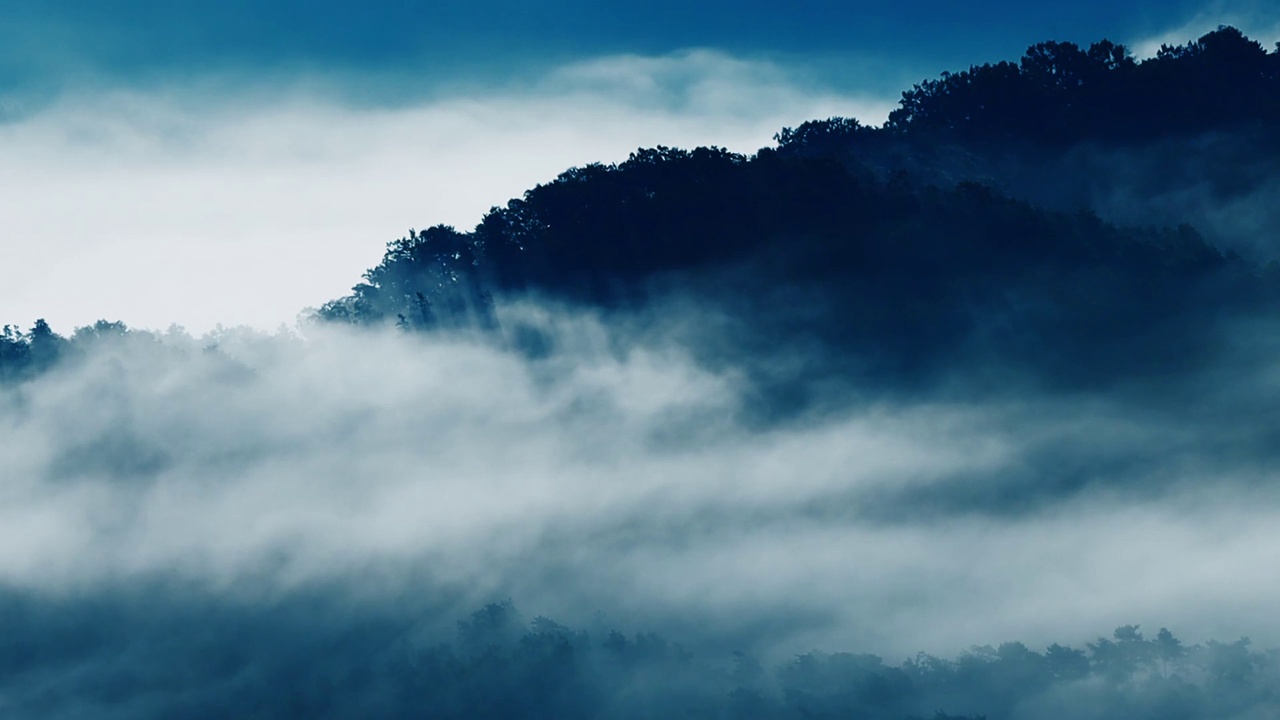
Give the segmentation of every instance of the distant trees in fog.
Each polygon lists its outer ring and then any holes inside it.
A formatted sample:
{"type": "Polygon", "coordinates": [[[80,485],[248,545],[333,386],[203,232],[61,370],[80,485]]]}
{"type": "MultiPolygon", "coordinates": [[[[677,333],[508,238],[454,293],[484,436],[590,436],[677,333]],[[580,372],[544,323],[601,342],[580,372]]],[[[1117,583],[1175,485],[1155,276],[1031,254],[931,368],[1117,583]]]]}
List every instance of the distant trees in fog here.
{"type": "Polygon", "coordinates": [[[135,597],[58,600],[53,613],[48,601],[0,596],[6,611],[6,641],[0,651],[0,707],[15,717],[244,717],[619,720],[659,718],[713,718],[717,720],[1133,720],[1209,720],[1277,717],[1280,710],[1280,652],[1255,649],[1247,639],[1187,645],[1162,628],[1151,638],[1132,625],[1077,648],[1056,643],[1039,650],[1018,642],[973,647],[951,658],[924,654],[900,660],[855,652],[808,652],[765,662],[748,653],[706,649],[699,639],[615,630],[599,618],[574,627],[544,617],[524,618],[510,602],[485,605],[457,624],[454,633],[423,632],[410,613],[362,615],[355,607],[308,598],[267,607],[176,606],[141,602],[135,597]]]}
{"type": "Polygon", "coordinates": [[[894,665],[874,655],[814,652],[802,654],[768,670],[750,656],[708,657],[671,640],[647,633],[628,637],[615,631],[599,636],[539,618],[525,625],[510,604],[488,606],[460,624],[457,642],[411,651],[400,667],[406,701],[415,696],[425,717],[578,717],[832,718],[902,720],[913,718],[1218,718],[1280,710],[1280,653],[1254,651],[1247,639],[1186,646],[1164,628],[1149,639],[1135,626],[1126,626],[1079,649],[1055,644],[1039,652],[1017,642],[975,647],[951,659],[922,654],[894,665]]]}

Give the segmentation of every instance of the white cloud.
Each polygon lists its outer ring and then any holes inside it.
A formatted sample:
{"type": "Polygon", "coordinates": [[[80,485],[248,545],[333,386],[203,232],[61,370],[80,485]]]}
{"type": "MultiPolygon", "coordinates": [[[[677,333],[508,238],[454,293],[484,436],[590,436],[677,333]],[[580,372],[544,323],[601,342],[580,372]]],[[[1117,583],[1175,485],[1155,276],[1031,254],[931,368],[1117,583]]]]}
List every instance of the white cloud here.
{"type": "Polygon", "coordinates": [[[383,245],[411,228],[443,223],[470,228],[485,211],[574,165],[622,160],[638,146],[715,144],[746,153],[768,144],[780,127],[840,113],[879,122],[891,107],[885,99],[842,95],[809,85],[785,67],[700,51],[661,57],[611,57],[562,67],[523,88],[474,89],[406,107],[354,107],[327,100],[330,94],[305,83],[279,91],[250,86],[236,93],[197,84],[145,93],[107,91],[70,95],[46,110],[0,128],[0,190],[7,200],[0,209],[0,265],[9,269],[0,290],[1,322],[29,323],[42,315],[63,331],[104,317],[155,329],[178,323],[199,332],[218,324],[270,327],[291,322],[301,308],[343,295],[380,257],[383,245]]]}

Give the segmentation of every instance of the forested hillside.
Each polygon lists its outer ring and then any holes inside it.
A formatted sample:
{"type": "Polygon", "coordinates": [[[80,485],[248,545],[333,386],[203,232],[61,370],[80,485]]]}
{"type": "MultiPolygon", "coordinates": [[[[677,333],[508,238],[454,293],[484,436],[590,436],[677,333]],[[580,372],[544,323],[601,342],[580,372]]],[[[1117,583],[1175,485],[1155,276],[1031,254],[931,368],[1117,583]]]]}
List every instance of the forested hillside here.
{"type": "Polygon", "coordinates": [[[1083,49],[1073,43],[1047,42],[1031,46],[1019,61],[975,66],[914,85],[882,127],[868,127],[849,117],[813,121],[779,132],[777,151],[787,156],[833,158],[853,171],[883,178],[900,174],[919,182],[945,186],[966,180],[980,181],[1010,195],[1064,211],[1087,209],[1113,221],[1135,224],[1193,224],[1217,246],[1242,252],[1261,264],[1276,259],[1280,213],[1274,200],[1280,190],[1275,170],[1280,148],[1280,46],[1271,52],[1233,27],[1223,27],[1185,45],[1165,46],[1153,57],[1138,62],[1125,47],[1103,40],[1083,49]]]}
{"type": "MultiPolygon", "coordinates": [[[[322,319],[415,328],[492,327],[494,304],[529,295],[624,312],[674,313],[673,300],[684,296],[731,318],[737,335],[713,343],[716,353],[815,342],[820,372],[883,383],[914,385],[992,362],[1053,385],[1100,387],[1132,377],[1192,370],[1211,356],[1224,320],[1272,315],[1280,273],[1270,263],[1276,254],[1255,231],[1256,213],[1211,239],[1187,221],[1206,219],[1191,202],[1178,204],[1190,215],[1182,220],[1155,206],[1180,193],[1212,193],[1222,207],[1272,187],[1280,122],[1280,51],[1271,54],[1230,27],[1186,45],[1166,48],[1150,60],[1136,62],[1123,47],[1104,41],[1083,50],[1069,43],[1044,43],[1031,47],[1020,62],[976,67],[915,86],[882,128],[838,118],[780,131],[777,146],[748,157],[713,148],[640,150],[620,164],[575,168],[490,212],[472,232],[437,226],[395,241],[354,292],[319,309],[322,319]],[[1123,185],[1133,201],[1117,214],[1113,202],[1085,202],[1105,190],[1113,196],[1123,185]],[[1224,157],[1204,157],[1228,144],[1236,149],[1224,157]]],[[[1273,202],[1257,208],[1267,218],[1273,202]]]]}

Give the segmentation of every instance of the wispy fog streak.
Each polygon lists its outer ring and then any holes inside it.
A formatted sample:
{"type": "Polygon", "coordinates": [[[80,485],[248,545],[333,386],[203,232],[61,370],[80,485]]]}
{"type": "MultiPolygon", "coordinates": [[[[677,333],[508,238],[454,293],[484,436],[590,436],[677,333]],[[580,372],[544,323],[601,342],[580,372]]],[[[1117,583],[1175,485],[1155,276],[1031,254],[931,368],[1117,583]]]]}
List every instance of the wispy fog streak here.
{"type": "Polygon", "coordinates": [[[0,515],[0,582],[54,597],[124,582],[177,577],[214,597],[253,602],[321,584],[371,598],[449,591],[476,603],[513,596],[531,612],[582,617],[606,611],[660,628],[689,627],[782,650],[858,648],[885,653],[943,652],[999,638],[1070,640],[1127,622],[1174,626],[1191,635],[1280,640],[1273,609],[1280,586],[1273,573],[1280,542],[1274,519],[1280,500],[1257,460],[1221,453],[1222,438],[1205,421],[1088,398],[939,404],[879,402],[760,429],[740,424],[742,380],[735,372],[711,373],[661,338],[629,339],[587,317],[556,327],[558,352],[532,362],[492,341],[309,329],[306,338],[230,333],[196,342],[183,336],[103,340],[84,357],[2,395],[0,436],[5,464],[0,515]],[[762,625],[778,629],[767,637],[744,636],[762,625]]]}

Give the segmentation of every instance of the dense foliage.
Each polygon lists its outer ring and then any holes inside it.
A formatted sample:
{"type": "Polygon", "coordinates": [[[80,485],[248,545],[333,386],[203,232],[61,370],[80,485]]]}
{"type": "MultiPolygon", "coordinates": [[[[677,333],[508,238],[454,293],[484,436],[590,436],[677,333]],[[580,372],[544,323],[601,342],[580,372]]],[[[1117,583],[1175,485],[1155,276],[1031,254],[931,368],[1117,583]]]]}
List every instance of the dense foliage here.
{"type": "Polygon", "coordinates": [[[102,336],[121,335],[128,332],[128,328],[121,322],[98,321],[94,325],[78,328],[69,339],[56,334],[45,320],[39,318],[29,331],[24,332],[11,325],[5,325],[0,332],[0,382],[25,380],[46,370],[63,358],[72,355],[102,336]]]}
{"type": "Polygon", "coordinates": [[[710,147],[689,151],[659,148],[635,153],[623,164],[574,169],[493,211],[469,234],[438,226],[397,241],[351,296],[322,307],[320,317],[364,323],[395,322],[413,328],[491,326],[493,303],[530,293],[615,311],[663,313],[662,304],[679,297],[733,318],[741,333],[716,347],[789,347],[811,341],[837,374],[856,368],[859,376],[879,381],[916,381],[998,358],[1052,383],[1096,384],[1179,363],[1194,364],[1211,349],[1219,320],[1246,311],[1270,312],[1277,278],[1232,253],[1219,251],[1188,225],[1169,229],[1117,228],[1089,212],[1048,212],[967,181],[947,190],[861,175],[834,160],[763,152],[752,159],[710,147]]]}
{"type": "Polygon", "coordinates": [[[896,663],[868,654],[808,652],[768,664],[741,652],[706,653],[652,633],[572,628],[540,616],[526,622],[510,603],[487,605],[457,624],[453,637],[425,634],[410,621],[374,613],[361,621],[334,627],[323,620],[324,604],[306,600],[248,613],[231,608],[202,606],[184,611],[151,606],[145,624],[134,604],[101,603],[77,609],[73,599],[44,604],[10,598],[4,600],[4,681],[0,685],[0,707],[16,716],[175,717],[439,718],[517,720],[528,718],[641,718],[951,720],[1060,717],[1179,720],[1265,716],[1280,710],[1280,656],[1254,650],[1247,639],[1187,646],[1163,628],[1149,639],[1135,626],[1126,626],[1081,648],[1053,644],[1039,651],[1018,642],[972,648],[951,659],[922,654],[896,663]],[[239,638],[234,647],[225,643],[227,633],[239,638]],[[141,649],[164,647],[158,657],[141,649]]]}
{"type": "Polygon", "coordinates": [[[652,634],[625,635],[612,630],[602,639],[540,617],[523,627],[509,604],[487,606],[459,625],[458,641],[409,654],[403,672],[427,717],[639,718],[681,716],[716,718],[855,718],[879,720],[1043,717],[1073,707],[1093,718],[1207,718],[1280,709],[1280,657],[1251,650],[1247,639],[1186,647],[1165,628],[1148,640],[1137,626],[1125,626],[1080,650],[1054,643],[1040,653],[1017,642],[975,647],[951,660],[922,654],[896,665],[866,654],[812,652],[798,655],[768,672],[753,658],[738,652],[722,660],[696,656],[678,644],[652,634]]]}
{"type": "Polygon", "coordinates": [[[1194,224],[1217,245],[1241,251],[1261,264],[1277,259],[1275,234],[1280,218],[1275,202],[1280,154],[1280,47],[1271,53],[1233,27],[1222,27],[1182,46],[1163,46],[1154,57],[1137,62],[1126,47],[1103,40],[1085,49],[1068,42],[1045,42],[1030,47],[1020,61],[981,65],[922,82],[906,92],[884,127],[869,127],[849,117],[810,121],[777,134],[778,152],[788,156],[833,159],[856,171],[885,178],[900,174],[917,183],[947,186],[960,181],[980,181],[1008,195],[1064,211],[1088,208],[1113,221],[1128,224],[1194,224]]]}
{"type": "Polygon", "coordinates": [[[1143,142],[1169,134],[1192,134],[1254,125],[1274,131],[1280,119],[1280,43],[1272,53],[1233,27],[1223,27],[1183,46],[1163,46],[1155,57],[1137,62],[1127,47],[1104,40],[1085,48],[1069,42],[1044,42],[1031,46],[1019,61],[986,64],[919,83],[906,92],[883,128],[868,127],[846,118],[810,122],[778,134],[779,145],[786,152],[821,154],[836,146],[853,142],[878,143],[884,136],[971,144],[1066,145],[1089,141],[1115,145],[1143,142]]]}

